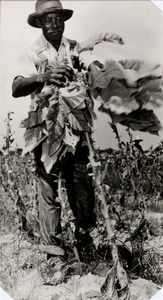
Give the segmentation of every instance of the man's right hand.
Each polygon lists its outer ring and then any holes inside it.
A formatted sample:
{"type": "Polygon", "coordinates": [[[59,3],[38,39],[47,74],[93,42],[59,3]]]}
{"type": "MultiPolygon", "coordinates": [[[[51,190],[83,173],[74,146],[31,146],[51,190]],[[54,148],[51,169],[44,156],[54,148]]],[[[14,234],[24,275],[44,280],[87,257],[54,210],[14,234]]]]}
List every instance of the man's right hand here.
{"type": "Polygon", "coordinates": [[[67,80],[72,81],[73,75],[73,71],[70,67],[66,66],[59,66],[55,67],[52,67],[44,73],[42,73],[38,75],[38,80],[36,81],[49,84],[55,84],[61,87],[65,86],[66,79],[69,79],[67,80]]]}
{"type": "Polygon", "coordinates": [[[66,82],[66,78],[70,81],[74,80],[73,79],[73,69],[72,69],[68,66],[59,66],[57,67],[52,67],[44,73],[39,74],[31,76],[32,77],[25,78],[22,76],[17,76],[14,80],[12,86],[12,93],[13,97],[17,98],[18,97],[26,96],[35,91],[33,90],[40,89],[41,92],[41,90],[44,85],[44,83],[51,84],[55,84],[59,86],[60,87],[64,87],[66,82]]]}

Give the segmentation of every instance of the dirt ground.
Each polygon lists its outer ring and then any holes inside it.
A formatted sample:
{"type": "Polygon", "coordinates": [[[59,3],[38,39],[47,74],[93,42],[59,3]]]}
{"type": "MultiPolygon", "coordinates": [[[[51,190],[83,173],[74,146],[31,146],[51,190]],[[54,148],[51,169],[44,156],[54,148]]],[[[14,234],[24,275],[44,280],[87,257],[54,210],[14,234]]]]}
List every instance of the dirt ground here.
{"type": "MultiPolygon", "coordinates": [[[[41,252],[39,246],[39,236],[29,237],[28,233],[16,229],[13,213],[9,214],[7,209],[11,200],[1,190],[1,218],[0,253],[1,257],[0,264],[1,273],[0,278],[0,286],[15,300],[77,300],[94,299],[109,300],[119,299],[142,300],[148,300],[159,291],[161,285],[135,275],[134,272],[127,271],[128,284],[130,296],[125,293],[120,294],[114,296],[110,296],[110,284],[103,293],[101,290],[107,275],[112,266],[110,256],[104,257],[102,253],[98,252],[98,254],[94,260],[88,259],[88,262],[79,264],[75,259],[73,251],[69,248],[66,249],[69,253],[69,263],[65,267],[64,272],[53,272],[53,265],[52,260],[47,261],[45,252],[41,252]]],[[[163,242],[162,219],[162,214],[156,213],[148,213],[147,217],[153,225],[159,231],[154,236],[148,235],[145,248],[150,250],[154,248],[158,250],[160,255],[163,256],[163,242]]],[[[93,238],[95,245],[99,244],[96,228],[91,234],[93,238]]]]}

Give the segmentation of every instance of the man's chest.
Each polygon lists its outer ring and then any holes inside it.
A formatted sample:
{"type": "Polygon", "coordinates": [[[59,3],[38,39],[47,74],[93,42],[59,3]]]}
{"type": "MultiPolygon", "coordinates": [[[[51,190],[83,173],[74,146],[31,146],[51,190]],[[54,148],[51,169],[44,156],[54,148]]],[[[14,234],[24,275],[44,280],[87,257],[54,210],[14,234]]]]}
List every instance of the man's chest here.
{"type": "Polygon", "coordinates": [[[45,72],[47,68],[52,66],[56,66],[64,62],[67,56],[66,51],[67,50],[63,48],[57,52],[55,49],[49,48],[51,49],[46,49],[42,51],[39,51],[35,54],[37,54],[37,66],[36,66],[39,73],[45,72]]]}

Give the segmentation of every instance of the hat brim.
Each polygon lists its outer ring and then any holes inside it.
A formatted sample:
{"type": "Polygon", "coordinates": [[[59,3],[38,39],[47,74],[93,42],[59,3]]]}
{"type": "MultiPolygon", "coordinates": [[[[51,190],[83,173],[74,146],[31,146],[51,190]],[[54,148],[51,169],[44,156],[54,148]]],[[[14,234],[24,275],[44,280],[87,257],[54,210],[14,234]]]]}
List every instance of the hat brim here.
{"type": "Polygon", "coordinates": [[[46,14],[51,13],[58,13],[63,15],[64,19],[64,21],[66,21],[72,17],[73,13],[73,11],[68,9],[62,9],[50,8],[45,10],[43,11],[45,12],[38,13],[34,13],[30,14],[27,21],[29,25],[36,28],[40,28],[36,23],[36,19],[37,19],[46,14]]]}

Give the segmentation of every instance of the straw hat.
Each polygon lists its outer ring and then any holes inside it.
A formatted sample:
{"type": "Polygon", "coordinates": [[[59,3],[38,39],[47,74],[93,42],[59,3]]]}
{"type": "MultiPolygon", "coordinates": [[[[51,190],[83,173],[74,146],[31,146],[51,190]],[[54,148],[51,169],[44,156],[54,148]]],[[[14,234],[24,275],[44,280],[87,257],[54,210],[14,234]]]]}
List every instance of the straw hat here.
{"type": "Polygon", "coordinates": [[[72,17],[73,11],[68,9],[63,9],[61,2],[58,0],[37,0],[35,7],[35,13],[30,14],[27,21],[28,21],[28,24],[34,27],[40,28],[39,27],[36,23],[36,19],[37,19],[42,16],[48,13],[59,13],[63,15],[65,21],[72,17]]]}

